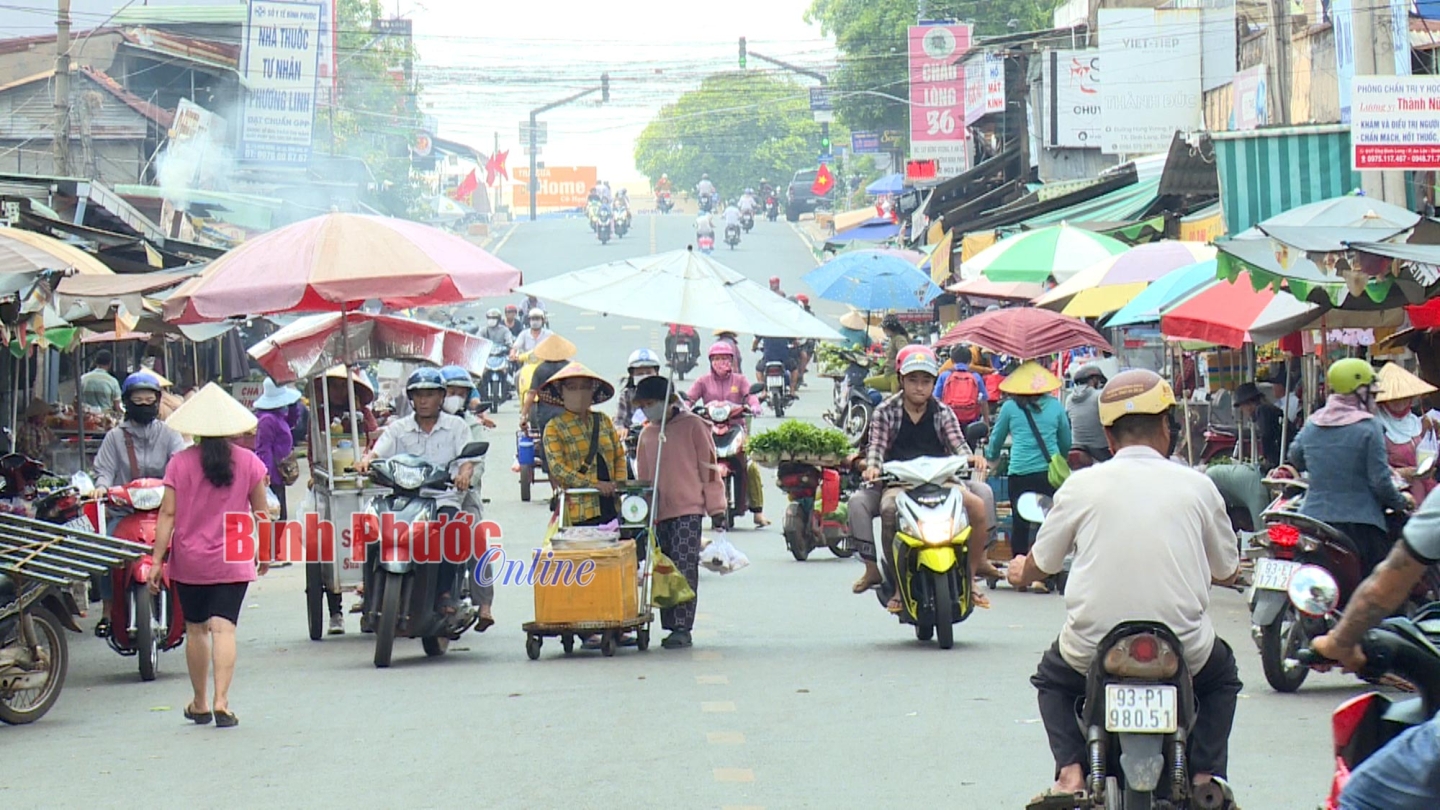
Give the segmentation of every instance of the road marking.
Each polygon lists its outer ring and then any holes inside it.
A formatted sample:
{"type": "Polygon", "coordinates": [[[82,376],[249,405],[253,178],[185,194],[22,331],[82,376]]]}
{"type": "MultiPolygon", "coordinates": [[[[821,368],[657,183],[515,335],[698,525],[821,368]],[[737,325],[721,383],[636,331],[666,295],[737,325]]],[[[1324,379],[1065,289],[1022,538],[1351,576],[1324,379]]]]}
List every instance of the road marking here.
{"type": "Polygon", "coordinates": [[[704,639],[709,638],[713,638],[717,636],[716,630],[711,629],[694,629],[691,634],[695,638],[704,639]]]}
{"type": "Polygon", "coordinates": [[[743,733],[737,732],[710,732],[706,734],[707,742],[711,744],[724,745],[736,745],[745,743],[745,737],[743,733]]]}
{"type": "Polygon", "coordinates": [[[754,771],[750,769],[734,768],[713,768],[714,780],[718,782],[744,783],[755,782],[755,777],[754,771]]]}
{"type": "Polygon", "coordinates": [[[498,255],[500,251],[513,235],[518,228],[518,223],[514,223],[506,233],[490,252],[493,255],[498,255]]]}
{"type": "Polygon", "coordinates": [[[797,237],[804,245],[814,262],[817,266],[823,263],[819,257],[815,255],[815,246],[807,236],[802,231],[798,223],[788,223],[790,227],[797,237]]]}
{"type": "Polygon", "coordinates": [[[756,806],[750,805],[742,806],[726,805],[720,810],[766,810],[765,806],[756,806]]]}
{"type": "Polygon", "coordinates": [[[732,713],[736,711],[736,707],[734,701],[706,701],[700,703],[702,713],[732,713]]]}
{"type": "Polygon", "coordinates": [[[718,652],[708,651],[701,651],[699,652],[692,652],[691,656],[693,661],[717,661],[722,660],[722,654],[718,652]]]}
{"type": "Polygon", "coordinates": [[[642,326],[638,324],[628,324],[620,326],[623,331],[638,331],[642,329],[642,326]]]}
{"type": "Polygon", "coordinates": [[[595,331],[596,327],[592,325],[581,325],[574,327],[576,331],[595,331]]]}
{"type": "Polygon", "coordinates": [[[601,315],[601,313],[597,311],[591,311],[588,310],[580,312],[581,316],[586,317],[597,317],[601,315]]]}
{"type": "Polygon", "coordinates": [[[723,675],[695,675],[697,684],[702,685],[722,685],[729,684],[728,677],[723,675]]]}

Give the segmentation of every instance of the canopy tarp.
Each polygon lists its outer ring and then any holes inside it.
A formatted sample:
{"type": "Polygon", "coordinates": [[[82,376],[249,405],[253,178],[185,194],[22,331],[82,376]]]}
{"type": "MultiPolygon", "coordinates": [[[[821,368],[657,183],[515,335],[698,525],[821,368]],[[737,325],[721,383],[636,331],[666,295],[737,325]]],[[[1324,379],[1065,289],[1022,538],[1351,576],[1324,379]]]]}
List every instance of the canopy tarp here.
{"type": "Polygon", "coordinates": [[[827,246],[833,244],[842,244],[854,241],[881,242],[894,238],[899,232],[901,226],[887,218],[873,217],[859,225],[839,232],[829,237],[826,241],[827,246]]]}
{"type": "Polygon", "coordinates": [[[1240,132],[1217,132],[1212,135],[1227,234],[1239,234],[1262,221],[1299,206],[1345,194],[1361,186],[1361,175],[1352,168],[1350,125],[1345,124],[1278,128],[1240,132]]]}
{"type": "Polygon", "coordinates": [[[1160,179],[1156,178],[1134,184],[1069,207],[1038,216],[1021,223],[1023,227],[1036,228],[1066,222],[1073,224],[1096,222],[1128,222],[1144,216],[1157,200],[1160,179]]]}
{"type": "Polygon", "coordinates": [[[867,186],[864,192],[868,195],[900,194],[905,188],[904,177],[901,173],[893,173],[878,179],[867,186]]]}

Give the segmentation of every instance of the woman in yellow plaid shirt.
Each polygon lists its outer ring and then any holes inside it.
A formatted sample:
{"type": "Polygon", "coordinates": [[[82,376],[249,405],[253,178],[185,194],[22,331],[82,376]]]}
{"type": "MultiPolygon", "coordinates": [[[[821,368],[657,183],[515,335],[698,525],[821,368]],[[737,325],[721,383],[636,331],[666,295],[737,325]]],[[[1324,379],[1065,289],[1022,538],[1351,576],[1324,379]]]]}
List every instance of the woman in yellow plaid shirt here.
{"type": "Polygon", "coordinates": [[[551,481],[557,489],[598,489],[602,495],[585,494],[566,498],[567,523],[572,526],[601,525],[616,520],[618,515],[615,498],[616,482],[624,479],[627,468],[624,446],[610,418],[592,410],[592,406],[606,402],[614,396],[614,386],[577,362],[572,362],[550,378],[540,391],[541,401],[564,407],[564,412],[547,423],[542,438],[551,481]]]}

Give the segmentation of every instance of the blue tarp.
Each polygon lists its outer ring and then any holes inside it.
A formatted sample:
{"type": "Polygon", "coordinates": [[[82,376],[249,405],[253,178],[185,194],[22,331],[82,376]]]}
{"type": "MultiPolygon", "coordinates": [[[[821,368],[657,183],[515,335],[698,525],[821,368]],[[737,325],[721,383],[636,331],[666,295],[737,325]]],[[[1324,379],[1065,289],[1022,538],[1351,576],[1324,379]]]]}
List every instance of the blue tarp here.
{"type": "Polygon", "coordinates": [[[826,244],[836,244],[856,241],[881,242],[895,237],[899,232],[900,226],[888,218],[877,217],[868,220],[855,227],[837,233],[826,240],[826,244]]]}
{"type": "Polygon", "coordinates": [[[904,176],[899,173],[892,173],[881,178],[867,186],[865,190],[867,195],[900,194],[904,188],[904,176]]]}

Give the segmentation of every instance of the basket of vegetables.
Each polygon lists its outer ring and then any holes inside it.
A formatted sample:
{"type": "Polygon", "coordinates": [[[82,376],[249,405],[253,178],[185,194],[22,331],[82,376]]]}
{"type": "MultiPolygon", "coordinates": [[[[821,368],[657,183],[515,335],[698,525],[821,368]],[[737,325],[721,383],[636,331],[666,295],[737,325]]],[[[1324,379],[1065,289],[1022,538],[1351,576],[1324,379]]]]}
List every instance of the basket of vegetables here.
{"type": "Polygon", "coordinates": [[[791,419],[771,430],[753,435],[747,442],[746,451],[748,456],[761,466],[772,467],[787,461],[807,463],[817,466],[838,466],[854,451],[842,431],[829,428],[821,428],[812,424],[791,419]]]}
{"type": "Polygon", "coordinates": [[[850,360],[846,352],[841,346],[831,343],[822,343],[817,346],[815,356],[820,376],[831,378],[842,378],[849,365],[850,360]]]}

